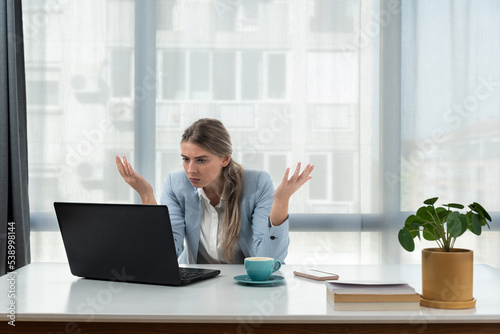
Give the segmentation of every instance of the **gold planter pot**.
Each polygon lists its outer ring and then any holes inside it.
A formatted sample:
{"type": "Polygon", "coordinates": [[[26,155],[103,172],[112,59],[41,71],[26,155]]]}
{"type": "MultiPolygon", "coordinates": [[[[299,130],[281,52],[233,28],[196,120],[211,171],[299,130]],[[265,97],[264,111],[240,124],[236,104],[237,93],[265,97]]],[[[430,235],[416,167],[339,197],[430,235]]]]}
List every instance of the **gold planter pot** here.
{"type": "Polygon", "coordinates": [[[423,306],[442,309],[462,309],[475,307],[476,301],[473,296],[473,251],[465,249],[453,249],[449,252],[444,252],[437,248],[428,248],[422,250],[422,297],[420,303],[423,306]]]}

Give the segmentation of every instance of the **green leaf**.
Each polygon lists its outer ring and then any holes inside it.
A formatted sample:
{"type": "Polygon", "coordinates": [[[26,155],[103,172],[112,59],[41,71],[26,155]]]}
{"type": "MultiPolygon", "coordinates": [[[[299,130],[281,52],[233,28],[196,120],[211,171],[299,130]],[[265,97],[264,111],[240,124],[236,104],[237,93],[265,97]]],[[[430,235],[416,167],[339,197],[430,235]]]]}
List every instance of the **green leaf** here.
{"type": "Polygon", "coordinates": [[[409,252],[412,252],[415,248],[415,244],[412,236],[409,230],[405,228],[403,228],[399,231],[398,236],[398,238],[399,242],[403,248],[409,252]]]}
{"type": "MultiPolygon", "coordinates": [[[[479,213],[482,213],[487,220],[491,222],[491,217],[487,211],[478,203],[474,201],[472,205],[476,208],[474,210],[479,213]]],[[[470,208],[472,209],[472,207],[470,208]]]]}
{"type": "Polygon", "coordinates": [[[466,230],[467,232],[467,227],[471,224],[470,219],[470,218],[463,214],[460,214],[459,217],[462,223],[462,228],[463,230],[461,234],[465,233],[466,230]]]}
{"type": "Polygon", "coordinates": [[[420,218],[424,221],[433,221],[432,216],[433,210],[435,209],[431,206],[425,206],[420,208],[419,208],[416,213],[416,216],[420,218]]]}
{"type": "Polygon", "coordinates": [[[477,235],[481,235],[482,230],[482,226],[480,216],[477,214],[472,214],[471,221],[471,232],[472,232],[477,235]]]}
{"type": "Polygon", "coordinates": [[[468,211],[466,214],[469,223],[468,228],[472,233],[473,230],[472,221],[472,217],[475,213],[471,212],[473,211],[468,211]]]}
{"type": "Polygon", "coordinates": [[[437,209],[436,207],[436,211],[440,220],[443,221],[450,212],[446,209],[442,207],[438,207],[437,209]]]}
{"type": "Polygon", "coordinates": [[[422,219],[414,215],[411,215],[406,219],[405,224],[405,228],[407,228],[411,234],[414,239],[417,235],[420,239],[419,231],[421,226],[423,222],[422,219]]]}
{"type": "Polygon", "coordinates": [[[434,205],[434,204],[438,199],[438,197],[433,197],[435,198],[431,198],[424,201],[423,203],[427,205],[432,205],[430,206],[434,205]]]}
{"type": "Polygon", "coordinates": [[[447,204],[443,204],[443,206],[446,206],[451,208],[464,209],[464,205],[456,203],[451,203],[447,204]]]}
{"type": "Polygon", "coordinates": [[[410,226],[414,223],[415,223],[419,224],[417,223],[422,220],[418,217],[414,215],[409,215],[411,216],[408,216],[405,222],[405,227],[409,227],[410,226]]]}
{"type": "Polygon", "coordinates": [[[422,233],[423,236],[425,240],[432,241],[433,241],[437,240],[441,238],[441,234],[439,232],[438,228],[435,226],[429,225],[425,225],[423,230],[422,233]]]}
{"type": "Polygon", "coordinates": [[[452,237],[456,238],[462,235],[467,229],[469,224],[467,219],[466,216],[457,212],[453,212],[449,214],[449,215],[446,222],[447,224],[447,228],[448,232],[452,237]]]}

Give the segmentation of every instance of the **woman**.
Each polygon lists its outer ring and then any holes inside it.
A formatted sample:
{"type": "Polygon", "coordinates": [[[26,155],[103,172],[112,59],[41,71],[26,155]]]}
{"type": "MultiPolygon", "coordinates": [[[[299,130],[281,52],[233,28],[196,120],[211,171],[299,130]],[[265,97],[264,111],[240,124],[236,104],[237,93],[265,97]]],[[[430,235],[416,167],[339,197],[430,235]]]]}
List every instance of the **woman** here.
{"type": "MultiPolygon", "coordinates": [[[[172,225],[177,254],[183,263],[243,263],[244,257],[259,256],[272,257],[283,262],[287,254],[289,241],[288,232],[288,206],[290,197],[309,179],[314,166],[308,164],[300,174],[301,164],[298,164],[293,175],[289,178],[290,169],[286,170],[281,184],[274,190],[271,178],[267,172],[245,169],[231,158],[232,146],[230,136],[223,124],[219,120],[205,118],[197,121],[184,131],[181,141],[181,153],[184,171],[170,173],[166,178],[160,202],[168,207],[172,225]],[[188,248],[184,251],[184,239],[188,248]]],[[[157,204],[151,185],[134,171],[130,163],[124,158],[115,157],[118,171],[127,183],[139,193],[143,204],[157,204]]]]}

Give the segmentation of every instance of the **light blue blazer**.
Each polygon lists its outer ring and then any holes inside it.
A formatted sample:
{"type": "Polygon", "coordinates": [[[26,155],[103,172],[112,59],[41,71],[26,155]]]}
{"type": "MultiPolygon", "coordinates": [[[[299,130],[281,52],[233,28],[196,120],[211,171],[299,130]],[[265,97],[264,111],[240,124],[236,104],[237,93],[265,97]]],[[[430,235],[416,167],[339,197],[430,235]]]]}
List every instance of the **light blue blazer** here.
{"type": "MultiPolygon", "coordinates": [[[[287,254],[289,242],[289,223],[288,218],[281,226],[271,227],[269,216],[273,201],[274,186],[269,174],[263,171],[244,169],[243,178],[243,186],[241,208],[241,227],[239,235],[239,245],[245,257],[257,256],[274,258],[283,262],[287,254]]],[[[171,221],[177,254],[180,263],[197,263],[197,259],[200,234],[201,212],[201,201],[196,187],[191,184],[184,171],[182,170],[167,175],[160,200],[161,204],[168,206],[171,221]],[[187,248],[183,247],[185,238],[187,248]]]]}

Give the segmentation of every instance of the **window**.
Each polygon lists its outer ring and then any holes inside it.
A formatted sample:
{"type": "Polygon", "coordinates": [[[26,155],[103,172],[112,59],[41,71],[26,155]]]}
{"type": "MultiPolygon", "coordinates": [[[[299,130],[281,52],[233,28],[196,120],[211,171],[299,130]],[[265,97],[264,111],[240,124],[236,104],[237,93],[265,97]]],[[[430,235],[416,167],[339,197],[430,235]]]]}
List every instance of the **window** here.
{"type": "Polygon", "coordinates": [[[288,166],[288,157],[286,154],[274,153],[272,152],[267,155],[267,167],[264,169],[266,170],[270,173],[271,177],[275,180],[280,180],[283,176],[284,171],[288,166]]]}
{"type": "Polygon", "coordinates": [[[247,101],[256,100],[282,100],[287,98],[287,62],[285,53],[271,52],[265,52],[261,50],[221,51],[209,51],[191,50],[177,51],[165,50],[160,53],[159,71],[160,75],[161,98],[165,100],[214,100],[237,101],[243,100],[247,101]]]}
{"type": "Polygon", "coordinates": [[[311,17],[310,22],[310,30],[316,32],[336,32],[338,33],[353,32],[354,28],[354,20],[356,4],[355,0],[314,0],[314,16],[311,17]]]}
{"type": "MultiPolygon", "coordinates": [[[[51,1],[27,0],[23,3],[28,109],[30,201],[33,226],[33,261],[65,260],[59,235],[49,231],[57,229],[52,203],[56,201],[117,202],[133,203],[137,199],[115,170],[114,155],[127,156],[136,167],[135,154],[150,152],[156,196],[160,195],[166,173],[182,168],[178,143],[184,129],[200,117],[220,118],[231,132],[235,160],[250,168],[267,170],[277,187],[287,166],[293,169],[298,162],[315,164],[313,178],[291,199],[291,244],[287,263],[302,263],[311,255],[309,246],[322,242],[329,244],[330,263],[419,262],[419,253],[402,253],[394,234],[402,219],[426,198],[437,195],[445,201],[478,201],[498,217],[500,170],[499,100],[500,8],[496,0],[485,0],[478,3],[447,1],[293,0],[159,0],[149,5],[156,18],[156,44],[142,51],[136,42],[136,20],[147,22],[151,17],[136,17],[134,1],[109,0],[61,1],[51,7],[51,1]],[[142,87],[135,74],[135,55],[146,51],[156,55],[155,82],[143,90],[157,98],[146,110],[139,110],[136,90],[142,87]],[[138,131],[137,123],[147,118],[153,124],[138,131]],[[154,145],[135,144],[145,138],[153,138],[154,145]]],[[[488,233],[483,246],[472,238],[466,240],[484,263],[500,266],[499,260],[492,256],[500,236],[497,230],[488,233]]]]}
{"type": "Polygon", "coordinates": [[[234,100],[236,96],[235,88],[236,84],[236,59],[234,52],[228,52],[222,51],[220,52],[215,52],[213,56],[214,56],[214,65],[213,74],[214,78],[213,83],[214,99],[219,100],[234,100]]]}
{"type": "Polygon", "coordinates": [[[241,16],[243,20],[248,21],[253,21],[257,20],[259,12],[259,6],[260,0],[242,0],[241,3],[241,16]]]}
{"type": "Polygon", "coordinates": [[[309,198],[313,200],[326,200],[330,197],[329,194],[329,184],[332,178],[328,177],[329,163],[328,154],[312,154],[309,156],[309,160],[315,167],[315,172],[327,178],[313,178],[310,182],[309,194],[309,198]]]}
{"type": "Polygon", "coordinates": [[[130,98],[132,97],[133,77],[133,70],[134,66],[133,61],[133,54],[131,49],[116,49],[111,51],[110,60],[110,69],[111,91],[111,96],[115,98],[124,98],[122,97],[130,98]]]}
{"type": "Polygon", "coordinates": [[[309,199],[316,201],[320,204],[333,203],[338,209],[339,205],[347,209],[344,213],[350,212],[357,202],[355,190],[356,186],[355,180],[357,179],[356,172],[358,169],[353,152],[347,151],[335,151],[332,153],[326,153],[310,154],[309,159],[311,163],[315,165],[315,173],[324,176],[320,179],[312,178],[309,193],[309,199]]]}
{"type": "Polygon", "coordinates": [[[25,13],[40,12],[60,12],[61,10],[61,4],[57,3],[58,2],[50,3],[44,0],[31,0],[26,2],[26,4],[23,4],[23,10],[25,13]]]}
{"type": "Polygon", "coordinates": [[[179,51],[163,51],[162,61],[159,62],[160,67],[160,80],[163,85],[162,88],[162,98],[166,100],[181,100],[187,98],[186,85],[186,81],[187,65],[185,52],[179,51]]]}
{"type": "Polygon", "coordinates": [[[324,51],[320,52],[310,51],[307,56],[308,75],[307,80],[308,102],[335,103],[357,103],[359,99],[359,54],[352,52],[338,52],[334,51],[330,52],[324,51]]]}
{"type": "Polygon", "coordinates": [[[27,69],[31,74],[26,83],[27,97],[27,103],[32,111],[41,110],[54,111],[60,109],[60,76],[58,67],[50,66],[47,67],[42,65],[28,65],[27,69]]]}
{"type": "Polygon", "coordinates": [[[333,192],[332,200],[335,202],[345,202],[354,204],[356,202],[355,195],[356,184],[355,181],[357,178],[356,173],[358,169],[356,165],[353,152],[345,151],[336,151],[333,153],[332,166],[332,173],[335,177],[333,184],[333,192]]]}
{"type": "Polygon", "coordinates": [[[337,104],[338,105],[332,104],[333,105],[325,104],[321,104],[317,105],[311,105],[309,116],[311,120],[311,126],[313,130],[327,131],[338,130],[348,130],[352,128],[354,124],[353,123],[349,105],[337,104]]]}
{"type": "MultiPolygon", "coordinates": [[[[50,193],[52,196],[59,197],[61,193],[61,191],[58,180],[59,174],[58,168],[55,164],[51,166],[47,164],[39,168],[31,168],[30,173],[30,179],[29,194],[30,198],[38,198],[42,197],[46,194],[50,193]]],[[[46,212],[52,209],[49,203],[42,201],[32,201],[30,204],[30,210],[34,212],[46,212]]],[[[38,148],[41,150],[44,148],[40,147],[38,148]]]]}
{"type": "Polygon", "coordinates": [[[269,54],[268,59],[268,66],[267,71],[268,77],[267,84],[268,82],[267,93],[268,98],[273,99],[282,99],[286,97],[286,72],[287,68],[286,63],[286,56],[283,54],[269,54]]]}
{"type": "Polygon", "coordinates": [[[174,30],[174,11],[176,4],[176,0],[156,0],[156,19],[157,29],[162,30],[174,30]]]}
{"type": "Polygon", "coordinates": [[[250,128],[250,129],[255,127],[255,118],[254,107],[251,105],[238,105],[231,104],[227,105],[219,105],[220,115],[220,119],[226,127],[230,129],[232,128],[239,129],[246,128],[250,128]]]}
{"type": "Polygon", "coordinates": [[[243,100],[260,100],[262,97],[262,89],[261,89],[263,82],[262,74],[263,72],[263,56],[261,52],[257,51],[242,51],[241,62],[242,62],[241,71],[242,75],[241,82],[241,89],[242,93],[241,96],[243,100]]]}
{"type": "Polygon", "coordinates": [[[181,107],[177,104],[157,104],[156,120],[156,124],[158,128],[167,128],[178,129],[180,125],[180,121],[181,117],[180,113],[181,107]]]}
{"type": "Polygon", "coordinates": [[[223,32],[232,31],[236,30],[236,26],[238,11],[238,3],[231,1],[219,0],[215,0],[214,7],[216,15],[215,17],[216,29],[223,32]]]}
{"type": "Polygon", "coordinates": [[[208,99],[210,96],[210,67],[209,53],[204,51],[194,51],[189,53],[189,95],[191,99],[208,99]]]}

